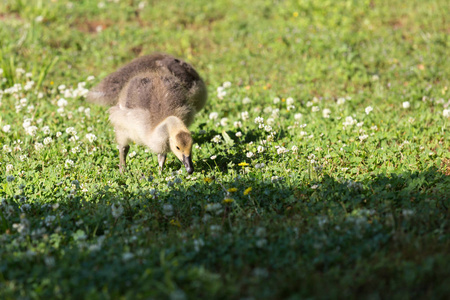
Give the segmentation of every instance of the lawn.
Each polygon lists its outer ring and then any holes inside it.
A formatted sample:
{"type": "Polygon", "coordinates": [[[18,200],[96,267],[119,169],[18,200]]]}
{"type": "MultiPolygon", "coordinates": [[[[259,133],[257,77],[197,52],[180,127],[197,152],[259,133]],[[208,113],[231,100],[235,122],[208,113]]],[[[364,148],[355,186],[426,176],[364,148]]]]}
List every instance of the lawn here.
{"type": "Polygon", "coordinates": [[[0,299],[350,299],[448,299],[450,295],[450,58],[450,6],[447,0],[339,1],[322,0],[276,1],[111,1],[39,1],[5,0],[0,3],[0,299]],[[175,157],[169,154],[165,170],[160,174],[156,156],[141,146],[132,145],[128,157],[128,173],[119,173],[119,154],[106,108],[85,102],[86,92],[108,74],[138,56],[158,51],[172,54],[192,63],[206,82],[209,94],[207,106],[198,114],[191,129],[195,143],[193,149],[196,172],[190,176],[175,157]]]}

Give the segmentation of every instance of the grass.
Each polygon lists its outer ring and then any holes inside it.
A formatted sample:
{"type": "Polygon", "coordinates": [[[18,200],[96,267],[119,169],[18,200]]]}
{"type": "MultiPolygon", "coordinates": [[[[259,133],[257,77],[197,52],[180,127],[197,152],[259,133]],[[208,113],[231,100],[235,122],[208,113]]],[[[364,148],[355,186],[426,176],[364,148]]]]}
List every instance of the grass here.
{"type": "Polygon", "coordinates": [[[0,2],[0,173],[0,299],[76,299],[207,298],[256,299],[341,298],[442,299],[450,297],[450,247],[449,214],[450,196],[449,84],[449,6],[447,1],[253,1],[170,1],[5,1],[0,2]],[[195,174],[188,176],[174,156],[169,156],[164,173],[159,175],[156,156],[133,144],[128,159],[129,173],[118,173],[118,152],[105,108],[85,103],[85,92],[102,78],[132,58],[159,50],[185,58],[195,66],[207,83],[210,101],[191,127],[196,144],[194,151],[195,174]]]}

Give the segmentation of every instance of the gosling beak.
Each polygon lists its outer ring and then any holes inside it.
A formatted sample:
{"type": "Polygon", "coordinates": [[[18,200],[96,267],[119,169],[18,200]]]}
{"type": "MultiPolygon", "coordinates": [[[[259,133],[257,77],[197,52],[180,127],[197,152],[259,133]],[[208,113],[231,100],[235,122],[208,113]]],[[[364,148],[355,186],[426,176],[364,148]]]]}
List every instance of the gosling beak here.
{"type": "Polygon", "coordinates": [[[192,156],[187,156],[183,155],[183,163],[185,167],[188,174],[192,174],[194,172],[193,163],[191,157],[192,156]]]}

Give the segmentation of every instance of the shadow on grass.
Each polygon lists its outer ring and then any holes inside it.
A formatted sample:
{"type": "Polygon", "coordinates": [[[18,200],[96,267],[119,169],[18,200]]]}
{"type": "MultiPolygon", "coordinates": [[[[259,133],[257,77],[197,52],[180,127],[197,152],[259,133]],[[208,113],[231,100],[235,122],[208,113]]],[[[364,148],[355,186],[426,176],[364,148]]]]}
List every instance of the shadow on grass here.
{"type": "Polygon", "coordinates": [[[341,297],[442,298],[449,294],[450,235],[449,231],[450,179],[434,167],[421,172],[382,175],[360,182],[337,180],[327,175],[320,177],[315,186],[307,185],[296,175],[276,180],[244,175],[225,181],[198,182],[189,186],[158,186],[158,193],[153,193],[151,182],[143,181],[138,185],[123,183],[117,190],[102,186],[92,199],[73,198],[61,203],[61,209],[67,216],[63,232],[67,238],[56,248],[52,246],[50,252],[57,262],[51,267],[39,256],[31,260],[15,260],[12,253],[3,252],[2,274],[5,281],[16,283],[13,288],[9,285],[9,295],[37,293],[41,296],[51,296],[57,286],[61,296],[79,297],[103,294],[136,298],[155,297],[166,297],[179,290],[189,298],[235,298],[244,297],[267,298],[341,297]],[[118,217],[111,216],[111,203],[122,203],[124,213],[118,217]],[[98,236],[104,236],[100,251],[89,250],[98,242],[98,236]],[[82,228],[83,234],[74,233],[78,228],[82,228]],[[82,226],[75,225],[80,219],[84,221],[82,226]],[[227,204],[223,199],[234,199],[227,204]]]}

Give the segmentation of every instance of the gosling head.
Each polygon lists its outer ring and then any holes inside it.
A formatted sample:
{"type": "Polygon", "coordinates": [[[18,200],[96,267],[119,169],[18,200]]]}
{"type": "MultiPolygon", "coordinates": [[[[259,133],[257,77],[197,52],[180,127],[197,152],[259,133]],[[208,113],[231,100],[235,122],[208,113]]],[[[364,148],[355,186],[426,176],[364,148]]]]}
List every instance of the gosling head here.
{"type": "Polygon", "coordinates": [[[169,141],[171,150],[184,165],[186,169],[187,173],[192,174],[194,171],[191,152],[192,148],[193,141],[192,137],[190,133],[186,131],[180,130],[170,135],[169,141]]]}

